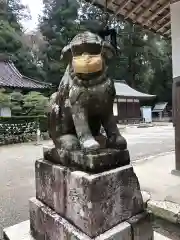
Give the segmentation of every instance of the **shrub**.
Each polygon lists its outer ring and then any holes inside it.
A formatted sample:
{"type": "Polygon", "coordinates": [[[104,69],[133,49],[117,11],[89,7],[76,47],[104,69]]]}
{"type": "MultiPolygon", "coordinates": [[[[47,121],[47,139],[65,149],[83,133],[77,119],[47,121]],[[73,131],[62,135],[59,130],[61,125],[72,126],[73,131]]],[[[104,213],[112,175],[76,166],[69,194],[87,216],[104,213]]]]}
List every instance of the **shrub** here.
{"type": "Polygon", "coordinates": [[[5,93],[5,90],[1,88],[0,91],[0,107],[10,107],[11,105],[11,99],[9,94],[5,93]]]}
{"type": "Polygon", "coordinates": [[[41,93],[37,92],[29,92],[28,94],[24,95],[23,100],[23,109],[28,112],[28,115],[43,115],[47,112],[46,111],[48,104],[48,98],[42,95],[41,93]]]}
{"type": "Polygon", "coordinates": [[[20,115],[22,114],[23,98],[23,94],[19,93],[21,92],[14,91],[10,94],[11,100],[11,109],[12,115],[20,115]]]}

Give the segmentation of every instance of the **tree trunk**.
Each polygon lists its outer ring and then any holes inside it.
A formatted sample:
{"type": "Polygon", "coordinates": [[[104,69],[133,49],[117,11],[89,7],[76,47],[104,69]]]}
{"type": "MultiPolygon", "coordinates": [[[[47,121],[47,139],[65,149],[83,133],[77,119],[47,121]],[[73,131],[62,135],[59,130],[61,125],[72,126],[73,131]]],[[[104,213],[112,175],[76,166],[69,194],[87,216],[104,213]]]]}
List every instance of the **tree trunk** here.
{"type": "Polygon", "coordinates": [[[135,62],[134,64],[135,56],[135,52],[133,48],[134,46],[134,38],[135,26],[133,23],[130,34],[129,35],[129,40],[132,51],[133,52],[130,52],[129,58],[128,62],[129,60],[129,65],[130,81],[130,85],[133,89],[135,86],[135,74],[136,76],[135,69],[135,62]]]}

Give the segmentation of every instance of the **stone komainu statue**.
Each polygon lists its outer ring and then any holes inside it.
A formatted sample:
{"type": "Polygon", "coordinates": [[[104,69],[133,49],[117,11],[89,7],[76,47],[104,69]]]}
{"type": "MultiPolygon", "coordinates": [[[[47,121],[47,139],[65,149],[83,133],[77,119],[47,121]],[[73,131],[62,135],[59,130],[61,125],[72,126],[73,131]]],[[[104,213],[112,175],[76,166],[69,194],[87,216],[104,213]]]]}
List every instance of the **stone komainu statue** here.
{"type": "Polygon", "coordinates": [[[51,96],[49,116],[49,134],[57,148],[65,148],[69,150],[82,149],[87,150],[96,150],[100,148],[99,136],[101,136],[100,130],[102,126],[106,132],[105,143],[105,148],[111,148],[126,149],[127,146],[126,141],[119,132],[113,114],[113,104],[116,93],[113,81],[107,76],[107,61],[112,58],[115,53],[115,49],[111,45],[96,34],[86,31],[86,32],[76,35],[72,41],[62,50],[62,58],[68,62],[68,65],[64,75],[60,83],[58,91],[51,96]]]}

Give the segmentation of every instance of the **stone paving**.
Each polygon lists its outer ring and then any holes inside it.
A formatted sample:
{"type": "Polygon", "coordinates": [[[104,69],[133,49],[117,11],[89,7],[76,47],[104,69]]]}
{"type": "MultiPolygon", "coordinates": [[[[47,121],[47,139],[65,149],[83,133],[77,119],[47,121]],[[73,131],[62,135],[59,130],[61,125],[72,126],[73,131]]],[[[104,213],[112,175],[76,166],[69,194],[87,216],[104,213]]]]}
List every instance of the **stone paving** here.
{"type": "Polygon", "coordinates": [[[154,240],[169,240],[171,239],[160,234],[155,232],[154,236],[154,240]]]}
{"type": "MultiPolygon", "coordinates": [[[[2,228],[10,226],[16,224],[29,218],[28,213],[28,199],[35,195],[34,178],[34,164],[35,160],[42,157],[42,145],[36,146],[32,143],[28,144],[20,144],[2,147],[0,147],[0,181],[1,185],[0,192],[0,240],[2,236],[2,228]]],[[[131,159],[134,161],[143,157],[144,158],[161,153],[172,151],[174,148],[174,136],[172,124],[167,126],[140,129],[134,128],[128,128],[124,131],[123,135],[127,138],[128,142],[128,146],[131,154],[131,159]]],[[[45,142],[46,145],[49,142],[45,142]]]]}
{"type": "Polygon", "coordinates": [[[131,158],[132,161],[136,161],[140,159],[150,157],[159,154],[163,154],[167,152],[170,152],[174,150],[174,129],[171,123],[166,126],[160,126],[145,128],[140,128],[132,127],[126,130],[125,130],[123,134],[126,139],[127,137],[128,147],[130,152],[131,158]]]}

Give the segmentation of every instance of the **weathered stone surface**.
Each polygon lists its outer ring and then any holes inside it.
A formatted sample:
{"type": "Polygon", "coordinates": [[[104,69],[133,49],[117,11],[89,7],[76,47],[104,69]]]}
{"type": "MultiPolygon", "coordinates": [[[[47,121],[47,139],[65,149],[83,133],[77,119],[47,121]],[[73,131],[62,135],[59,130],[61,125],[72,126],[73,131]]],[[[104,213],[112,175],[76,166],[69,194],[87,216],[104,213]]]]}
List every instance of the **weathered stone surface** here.
{"type": "Polygon", "coordinates": [[[50,161],[50,162],[58,164],[62,164],[66,166],[67,166],[69,162],[69,158],[67,154],[67,151],[66,151],[62,149],[56,148],[53,146],[44,146],[43,148],[43,152],[44,160],[50,161]]]}
{"type": "Polygon", "coordinates": [[[148,202],[151,198],[151,196],[149,192],[145,191],[141,191],[142,196],[144,204],[144,207],[147,208],[147,204],[148,202]]]}
{"type": "Polygon", "coordinates": [[[36,197],[43,202],[53,209],[55,209],[58,214],[64,215],[65,207],[65,193],[66,189],[65,178],[66,170],[65,172],[65,167],[58,165],[53,164],[47,161],[37,160],[35,164],[36,185],[36,197]]]}
{"type": "MultiPolygon", "coordinates": [[[[66,220],[57,214],[41,202],[36,199],[31,199],[30,202],[30,223],[32,235],[33,235],[35,239],[40,240],[48,239],[49,240],[91,240],[92,238],[91,238],[85,234],[80,231],[66,220]]],[[[131,226],[127,222],[123,222],[110,230],[101,235],[96,238],[93,238],[95,240],[118,240],[122,239],[127,240],[132,240],[131,230],[131,226]]],[[[20,240],[22,239],[17,239],[20,240]]]]}
{"type": "MultiPolygon", "coordinates": [[[[40,240],[49,239],[47,240],[51,240],[68,239],[64,237],[66,233],[67,237],[69,233],[69,228],[71,228],[71,231],[72,235],[76,233],[75,229],[72,225],[72,229],[68,222],[59,215],[53,211],[41,202],[36,199],[31,199],[30,202],[30,224],[31,232],[34,238],[40,240]]],[[[85,239],[85,235],[84,238],[82,235],[82,239],[85,239]]],[[[69,239],[71,239],[70,237],[69,235],[69,239]]]]}
{"type": "Polygon", "coordinates": [[[147,206],[148,206],[148,210],[149,210],[157,217],[161,217],[159,218],[165,219],[173,223],[180,223],[180,205],[172,202],[165,201],[161,201],[149,200],[147,206]]]}
{"type": "Polygon", "coordinates": [[[62,166],[53,164],[47,161],[39,160],[36,163],[36,186],[37,198],[43,202],[57,213],[66,218],[90,237],[95,237],[110,229],[116,225],[143,211],[143,202],[138,180],[133,170],[132,166],[128,165],[123,167],[97,174],[91,174],[80,171],[71,170],[62,166]]]}
{"type": "Polygon", "coordinates": [[[95,173],[113,169],[117,167],[126,166],[124,165],[129,165],[130,163],[129,151],[127,150],[106,149],[105,149],[102,149],[97,152],[84,154],[82,151],[74,151],[70,152],[70,157],[72,164],[76,165],[81,168],[81,169],[86,171],[88,170],[95,173]]]}
{"type": "Polygon", "coordinates": [[[52,148],[54,148],[54,144],[50,144],[52,145],[44,145],[43,148],[43,154],[44,160],[48,160],[51,156],[49,155],[52,148]]]}
{"type": "Polygon", "coordinates": [[[122,223],[116,226],[110,230],[99,236],[94,239],[96,240],[132,240],[132,235],[131,226],[130,224],[126,222],[122,222],[122,223]]]}
{"type": "Polygon", "coordinates": [[[151,222],[150,221],[150,217],[148,213],[146,212],[139,214],[135,216],[126,221],[131,225],[132,229],[132,232],[133,240],[152,240],[154,239],[154,235],[151,222]]]}
{"type": "MultiPolygon", "coordinates": [[[[115,88],[113,80],[109,78],[107,71],[106,58],[112,57],[115,52],[113,47],[109,43],[105,42],[97,35],[91,32],[86,31],[75,36],[76,40],[72,40],[71,43],[62,50],[62,58],[68,55],[68,61],[72,63],[68,65],[61,81],[57,92],[53,93],[50,99],[48,119],[48,127],[49,133],[56,147],[60,144],[58,144],[59,137],[68,134],[73,135],[77,138],[82,150],[88,151],[100,149],[101,147],[94,137],[98,135],[102,126],[105,131],[108,142],[108,146],[112,148],[123,149],[123,150],[127,148],[127,143],[123,136],[119,132],[113,112],[113,104],[116,94],[115,88]],[[91,49],[93,43],[93,48],[95,47],[98,52],[104,52],[99,59],[101,63],[97,70],[98,65],[96,63],[91,72],[88,67],[88,71],[82,72],[77,71],[78,62],[72,56],[73,46],[76,41],[75,47],[77,52],[86,52],[87,56],[92,54],[91,49]]],[[[82,68],[87,70],[87,64],[82,68]]],[[[81,64],[85,63],[82,58],[81,64]]],[[[88,64],[92,67],[92,62],[88,64]]],[[[79,57],[85,57],[80,54],[79,57]]]]}
{"type": "MultiPolygon", "coordinates": [[[[4,230],[4,236],[5,240],[37,240],[37,237],[36,239],[31,235],[30,228],[30,220],[26,221],[8,228],[4,230]]],[[[130,225],[126,222],[124,222],[103,234],[94,239],[95,240],[132,240],[131,229],[130,225]]],[[[59,236],[58,240],[90,240],[90,239],[87,235],[86,238],[82,238],[82,234],[77,234],[77,236],[72,235],[70,239],[67,239],[67,235],[65,233],[64,237],[66,238],[64,238],[61,236],[59,236]],[[79,235],[79,239],[78,237],[79,235]]],[[[70,227],[69,230],[70,231],[71,231],[70,227]]],[[[70,223],[69,226],[71,227],[70,223]]]]}
{"type": "Polygon", "coordinates": [[[131,165],[119,168],[109,171],[98,174],[91,175],[83,172],[77,171],[72,172],[67,175],[67,187],[66,194],[67,192],[66,218],[68,219],[89,236],[91,237],[95,237],[111,228],[116,225],[143,211],[143,202],[138,180],[132,168],[131,165]]]}
{"type": "Polygon", "coordinates": [[[91,153],[85,153],[82,151],[76,150],[78,151],[69,151],[69,152],[62,150],[49,146],[50,147],[45,147],[43,148],[44,154],[44,159],[56,163],[62,164],[69,167],[74,166],[76,166],[79,170],[83,170],[88,171],[94,173],[96,173],[112,169],[130,164],[129,150],[106,149],[100,149],[99,151],[95,151],[91,153]]]}
{"type": "MultiPolygon", "coordinates": [[[[33,238],[30,233],[30,221],[28,220],[29,221],[22,222],[14,226],[6,228],[4,231],[4,236],[5,240],[38,240],[33,238]]],[[[99,236],[94,240],[127,240],[131,239],[132,240],[132,238],[129,238],[130,233],[129,228],[129,224],[126,223],[121,223],[123,224],[120,224],[116,227],[104,234],[99,236]],[[104,236],[104,239],[101,238],[101,236],[104,236]],[[125,228],[126,224],[127,224],[127,228],[125,228]],[[122,234],[119,233],[121,232],[122,234]],[[117,231],[117,235],[116,233],[117,231]]],[[[173,239],[162,235],[156,232],[154,232],[154,239],[157,240],[168,240],[173,239]]],[[[76,238],[72,237],[71,240],[78,240],[80,239],[76,238]]],[[[61,239],[63,238],[58,238],[61,239]]]]}

